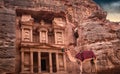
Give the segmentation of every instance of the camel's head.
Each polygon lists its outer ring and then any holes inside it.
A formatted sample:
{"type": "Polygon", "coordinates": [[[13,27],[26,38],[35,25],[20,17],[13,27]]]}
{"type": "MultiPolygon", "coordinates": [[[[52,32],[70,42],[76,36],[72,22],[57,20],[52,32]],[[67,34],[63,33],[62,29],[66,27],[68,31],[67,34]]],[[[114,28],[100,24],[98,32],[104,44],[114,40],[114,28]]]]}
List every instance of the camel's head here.
{"type": "Polygon", "coordinates": [[[66,48],[62,48],[62,52],[66,52],[65,53],[69,50],[71,49],[66,48]]]}
{"type": "Polygon", "coordinates": [[[63,52],[68,53],[70,49],[65,49],[65,51],[63,52]]]}
{"type": "Polygon", "coordinates": [[[74,49],[75,45],[75,43],[70,43],[67,45],[63,48],[62,47],[62,52],[67,52],[71,49],[74,49]]]}

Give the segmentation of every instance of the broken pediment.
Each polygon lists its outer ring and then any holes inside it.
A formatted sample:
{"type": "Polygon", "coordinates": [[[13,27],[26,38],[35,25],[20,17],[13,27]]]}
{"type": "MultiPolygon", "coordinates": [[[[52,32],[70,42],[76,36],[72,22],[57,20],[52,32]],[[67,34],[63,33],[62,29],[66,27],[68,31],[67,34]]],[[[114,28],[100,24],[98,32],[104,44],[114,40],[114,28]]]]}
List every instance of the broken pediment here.
{"type": "Polygon", "coordinates": [[[22,15],[21,21],[24,22],[30,21],[34,19],[30,16],[32,15],[22,15]]]}
{"type": "Polygon", "coordinates": [[[53,23],[55,26],[65,27],[66,22],[64,22],[66,21],[61,18],[54,18],[53,23]]]}

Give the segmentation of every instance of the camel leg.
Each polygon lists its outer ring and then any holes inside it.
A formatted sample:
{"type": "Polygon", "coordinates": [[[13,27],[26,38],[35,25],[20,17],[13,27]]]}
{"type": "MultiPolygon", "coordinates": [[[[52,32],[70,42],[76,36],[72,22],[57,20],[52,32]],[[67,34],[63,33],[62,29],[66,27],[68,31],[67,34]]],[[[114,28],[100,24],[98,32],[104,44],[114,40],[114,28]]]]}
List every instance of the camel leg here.
{"type": "Polygon", "coordinates": [[[97,60],[95,58],[95,70],[97,74],[97,60]]]}
{"type": "MultiPolygon", "coordinates": [[[[91,62],[92,66],[94,66],[94,70],[96,74],[97,72],[97,63],[95,58],[93,62],[95,63],[93,65],[91,62]]],[[[91,71],[92,71],[92,70],[91,69],[91,71]]]]}
{"type": "Polygon", "coordinates": [[[94,59],[92,60],[94,61],[90,60],[92,69],[91,67],[91,74],[93,72],[97,73],[97,66],[96,59],[94,59]]]}
{"type": "Polygon", "coordinates": [[[82,72],[82,62],[80,62],[80,74],[82,74],[83,70],[82,72]]]}

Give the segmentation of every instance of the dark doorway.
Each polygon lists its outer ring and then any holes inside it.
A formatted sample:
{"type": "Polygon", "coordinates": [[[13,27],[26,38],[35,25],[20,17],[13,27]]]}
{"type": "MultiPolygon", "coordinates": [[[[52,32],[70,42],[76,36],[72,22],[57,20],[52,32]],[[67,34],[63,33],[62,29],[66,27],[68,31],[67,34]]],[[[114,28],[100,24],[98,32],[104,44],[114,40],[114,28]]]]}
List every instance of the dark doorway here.
{"type": "Polygon", "coordinates": [[[42,52],[41,55],[41,71],[44,72],[49,72],[49,68],[50,70],[49,65],[49,53],[47,52],[42,52]]]}
{"type": "Polygon", "coordinates": [[[41,61],[41,69],[42,71],[46,71],[47,70],[46,67],[46,61],[47,60],[43,59],[41,61]]]}
{"type": "Polygon", "coordinates": [[[54,53],[52,53],[52,64],[53,72],[57,72],[56,67],[56,54],[54,53]]]}
{"type": "Polygon", "coordinates": [[[34,73],[38,73],[38,53],[37,52],[33,52],[33,69],[34,73]]]}

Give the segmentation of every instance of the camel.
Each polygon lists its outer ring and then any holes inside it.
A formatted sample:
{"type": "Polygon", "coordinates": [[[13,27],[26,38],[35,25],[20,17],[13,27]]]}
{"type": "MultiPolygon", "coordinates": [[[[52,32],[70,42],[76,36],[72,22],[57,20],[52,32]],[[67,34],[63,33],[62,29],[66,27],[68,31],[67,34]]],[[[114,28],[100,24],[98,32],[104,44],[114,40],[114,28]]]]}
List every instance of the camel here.
{"type": "Polygon", "coordinates": [[[69,50],[65,50],[65,52],[71,62],[77,62],[78,63],[79,61],[80,69],[80,73],[84,72],[83,71],[82,68],[83,70],[82,64],[86,62],[90,61],[91,65],[94,65],[95,66],[95,70],[97,73],[97,69],[96,58],[93,52],[89,50],[85,51],[86,52],[83,51],[82,55],[81,53],[79,53],[75,56],[77,57],[73,57],[71,54],[70,49],[69,50]],[[85,53],[87,52],[87,54],[91,54],[89,55],[84,55],[84,53],[85,53]],[[83,57],[80,57],[81,56],[83,57]],[[85,57],[86,56],[88,57],[85,57]],[[82,60],[82,58],[83,58],[83,59],[82,60]]]}

